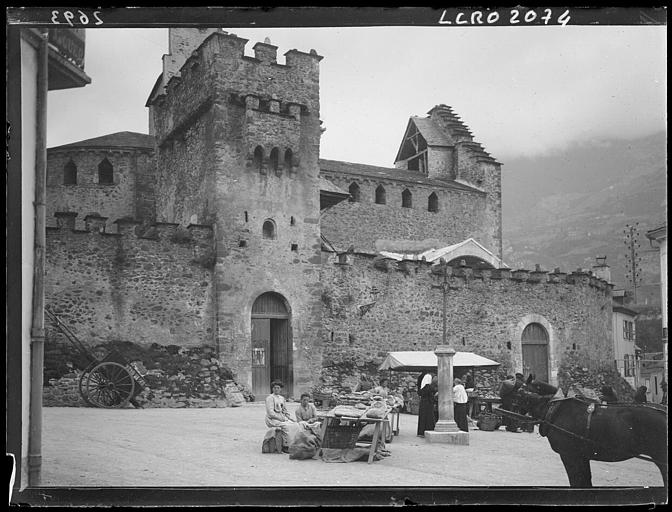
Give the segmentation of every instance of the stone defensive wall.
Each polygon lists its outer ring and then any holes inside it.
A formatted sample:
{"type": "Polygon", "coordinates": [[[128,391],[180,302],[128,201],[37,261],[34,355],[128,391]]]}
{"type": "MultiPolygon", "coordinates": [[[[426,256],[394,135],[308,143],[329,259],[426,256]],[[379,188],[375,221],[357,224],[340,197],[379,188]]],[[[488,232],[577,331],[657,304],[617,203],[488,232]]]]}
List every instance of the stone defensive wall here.
{"type": "MultiPolygon", "coordinates": [[[[116,220],[117,233],[105,232],[106,217],[87,215],[84,220],[85,230],[75,229],[76,212],[56,212],[57,227],[46,229],[46,249],[45,305],[63,321],[88,348],[114,341],[122,341],[142,345],[157,343],[163,345],[195,346],[213,344],[213,275],[214,261],[212,227],[203,225],[191,225],[184,229],[175,224],[143,224],[137,220],[123,219],[116,220]]],[[[47,318],[47,345],[54,343],[69,345],[47,318]]]]}
{"type": "MultiPolygon", "coordinates": [[[[489,269],[485,270],[448,266],[445,278],[449,286],[446,297],[447,335],[457,351],[473,352],[501,363],[500,371],[505,374],[523,370],[521,333],[529,323],[539,323],[548,331],[551,380],[557,383],[559,372],[565,360],[581,360],[586,367],[593,361],[612,361],[611,322],[611,285],[589,273],[534,270],[489,269]]],[[[432,350],[443,341],[443,300],[441,267],[420,261],[395,261],[371,254],[323,252],[322,284],[323,318],[325,337],[323,344],[323,381],[327,384],[356,384],[358,374],[363,371],[374,375],[389,351],[417,351],[432,350]]]]}

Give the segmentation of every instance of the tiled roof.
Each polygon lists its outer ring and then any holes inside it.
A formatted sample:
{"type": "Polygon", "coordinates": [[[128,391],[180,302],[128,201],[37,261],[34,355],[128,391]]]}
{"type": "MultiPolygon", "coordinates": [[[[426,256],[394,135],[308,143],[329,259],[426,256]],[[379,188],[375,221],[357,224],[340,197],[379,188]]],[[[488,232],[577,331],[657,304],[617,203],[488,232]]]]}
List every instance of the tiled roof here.
{"type": "Polygon", "coordinates": [[[60,149],[84,147],[122,147],[145,148],[151,149],[154,148],[155,138],[151,135],[135,132],[124,131],[84,140],[50,148],[48,149],[60,149]]]}
{"type": "Polygon", "coordinates": [[[433,179],[425,176],[416,171],[410,171],[402,169],[381,167],[363,164],[331,160],[324,159],[320,159],[319,164],[320,170],[324,172],[332,172],[342,174],[358,175],[381,180],[393,180],[430,186],[434,187],[458,189],[467,191],[483,193],[481,190],[457,182],[453,180],[433,179]]]}
{"type": "Polygon", "coordinates": [[[413,116],[412,120],[425,140],[428,146],[452,146],[453,142],[448,134],[442,132],[432,119],[413,116]]]}

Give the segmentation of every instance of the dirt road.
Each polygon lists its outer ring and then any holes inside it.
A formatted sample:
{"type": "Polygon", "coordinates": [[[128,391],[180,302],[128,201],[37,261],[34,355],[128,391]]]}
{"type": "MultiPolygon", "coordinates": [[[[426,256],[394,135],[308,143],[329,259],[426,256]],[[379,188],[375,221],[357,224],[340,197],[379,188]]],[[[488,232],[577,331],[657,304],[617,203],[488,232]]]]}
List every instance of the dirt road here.
{"type": "MultiPolygon", "coordinates": [[[[568,481],[559,456],[551,450],[547,440],[536,433],[512,433],[502,430],[491,432],[471,430],[468,446],[430,444],[416,436],[417,416],[401,414],[400,432],[387,447],[392,455],[376,462],[328,463],[318,460],[291,460],[285,454],[261,454],[261,442],[265,432],[263,403],[253,403],[237,408],[202,409],[135,409],[111,410],[87,408],[45,408],[43,412],[43,440],[42,487],[265,487],[397,487],[444,486],[457,487],[567,487],[568,481]]],[[[662,479],[654,464],[636,459],[618,463],[591,462],[594,486],[662,486],[662,479]]],[[[292,412],[296,404],[289,404],[292,412]]]]}

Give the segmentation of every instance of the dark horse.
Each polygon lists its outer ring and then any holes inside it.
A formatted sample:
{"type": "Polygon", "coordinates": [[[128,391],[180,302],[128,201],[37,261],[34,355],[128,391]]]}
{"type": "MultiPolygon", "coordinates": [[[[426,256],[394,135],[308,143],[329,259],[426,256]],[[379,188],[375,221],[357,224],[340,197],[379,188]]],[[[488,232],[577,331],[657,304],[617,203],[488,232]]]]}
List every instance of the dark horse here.
{"type": "Polygon", "coordinates": [[[603,404],[580,397],[564,398],[554,398],[558,388],[544,382],[536,381],[532,375],[522,387],[504,389],[500,394],[513,393],[513,401],[523,410],[540,421],[539,434],[547,437],[552,449],[559,454],[566,470],[571,487],[592,487],[590,460],[613,462],[623,461],[635,457],[654,462],[661,472],[665,488],[668,484],[667,473],[667,410],[656,407],[631,403],[603,404]]]}

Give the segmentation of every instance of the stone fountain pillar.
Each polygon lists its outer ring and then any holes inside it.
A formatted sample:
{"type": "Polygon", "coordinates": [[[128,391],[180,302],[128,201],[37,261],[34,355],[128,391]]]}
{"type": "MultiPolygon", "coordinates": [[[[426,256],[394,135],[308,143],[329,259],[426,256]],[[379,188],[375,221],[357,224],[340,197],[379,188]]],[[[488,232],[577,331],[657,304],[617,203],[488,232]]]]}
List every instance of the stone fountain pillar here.
{"type": "Polygon", "coordinates": [[[453,393],[453,358],[456,352],[451,346],[441,345],[434,350],[438,361],[438,407],[439,417],[437,422],[433,431],[425,431],[425,440],[430,443],[441,443],[469,445],[469,433],[459,430],[454,420],[453,393]]]}

